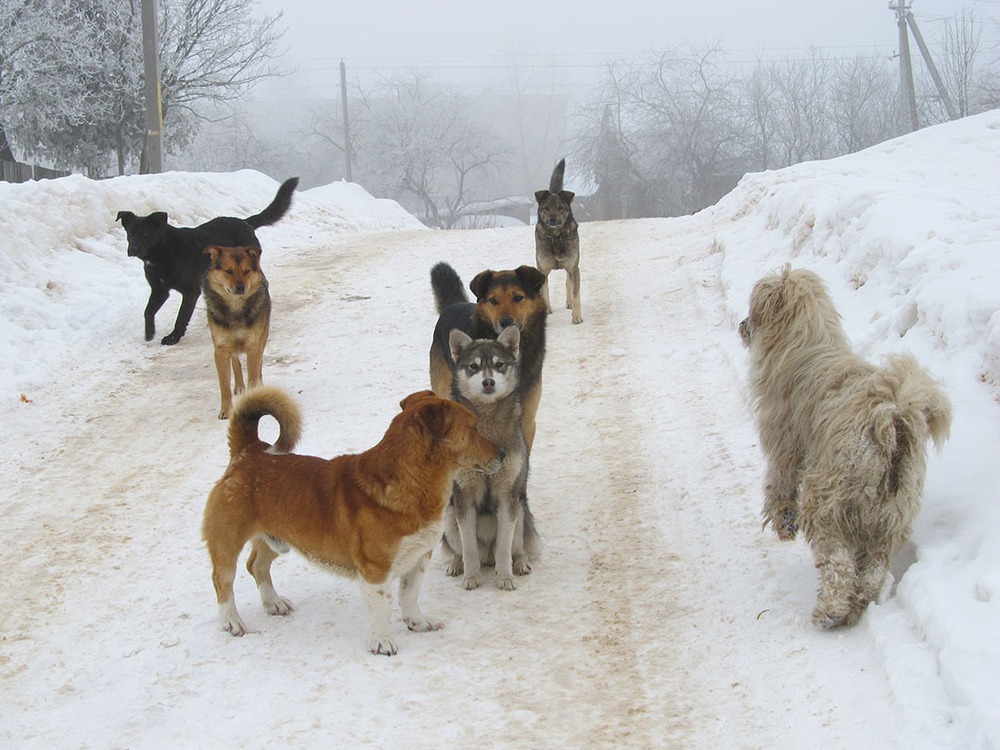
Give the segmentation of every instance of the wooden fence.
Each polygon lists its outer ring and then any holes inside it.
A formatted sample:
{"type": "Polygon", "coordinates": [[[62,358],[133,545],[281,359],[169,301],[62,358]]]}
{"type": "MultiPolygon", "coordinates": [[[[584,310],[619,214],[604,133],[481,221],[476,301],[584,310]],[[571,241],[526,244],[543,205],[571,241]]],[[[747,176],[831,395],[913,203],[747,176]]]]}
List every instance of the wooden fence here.
{"type": "Polygon", "coordinates": [[[57,170],[16,162],[0,160],[0,181],[15,183],[20,183],[33,180],[50,179],[66,176],[71,172],[57,170]]]}

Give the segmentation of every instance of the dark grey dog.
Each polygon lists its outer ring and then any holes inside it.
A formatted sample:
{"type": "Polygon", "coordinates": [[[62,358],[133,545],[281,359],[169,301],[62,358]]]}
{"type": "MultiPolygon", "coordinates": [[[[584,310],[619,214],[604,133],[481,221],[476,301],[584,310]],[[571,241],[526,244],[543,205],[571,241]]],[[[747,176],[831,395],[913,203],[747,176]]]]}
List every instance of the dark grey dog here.
{"type": "Polygon", "coordinates": [[[583,322],[580,295],[580,271],[579,266],[580,254],[578,225],[572,214],[571,203],[576,194],[562,189],[565,166],[565,158],[556,165],[551,177],[549,189],[536,191],[535,196],[538,206],[535,230],[536,266],[546,279],[543,289],[543,296],[549,313],[552,312],[549,295],[548,276],[551,270],[566,270],[566,307],[572,310],[572,323],[577,324],[583,322]]]}

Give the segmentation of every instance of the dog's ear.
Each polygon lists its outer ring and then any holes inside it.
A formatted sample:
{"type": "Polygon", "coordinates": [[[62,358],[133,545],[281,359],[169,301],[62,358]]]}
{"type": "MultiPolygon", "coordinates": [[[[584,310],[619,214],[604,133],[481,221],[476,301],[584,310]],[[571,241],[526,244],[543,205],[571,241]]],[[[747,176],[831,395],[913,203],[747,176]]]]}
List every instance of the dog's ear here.
{"type": "Polygon", "coordinates": [[[225,249],[217,246],[209,246],[204,248],[203,253],[211,256],[211,265],[217,267],[220,261],[220,257],[224,250],[225,249]]]}
{"type": "Polygon", "coordinates": [[[534,193],[534,196],[538,204],[541,204],[550,194],[549,190],[539,190],[534,193]]]}
{"type": "Polygon", "coordinates": [[[130,211],[119,211],[116,216],[116,220],[121,222],[123,227],[127,230],[136,217],[134,213],[130,211]]]}
{"type": "Polygon", "coordinates": [[[457,361],[463,352],[473,343],[473,339],[462,330],[455,328],[450,331],[449,338],[449,346],[453,360],[457,361]]]}
{"type": "Polygon", "coordinates": [[[452,402],[439,399],[433,402],[420,403],[415,408],[415,418],[420,427],[428,433],[433,439],[438,440],[446,438],[451,430],[453,415],[452,408],[457,405],[452,402]]]}
{"type": "Polygon", "coordinates": [[[469,287],[478,302],[485,296],[494,273],[492,270],[486,270],[476,275],[470,282],[469,287]]]}
{"type": "Polygon", "coordinates": [[[147,217],[153,224],[164,226],[168,223],[168,217],[167,213],[161,211],[159,212],[155,212],[151,214],[147,217]]]}
{"type": "Polygon", "coordinates": [[[575,193],[571,191],[564,191],[559,192],[560,197],[568,204],[570,204],[575,196],[575,193]]]}
{"type": "Polygon", "coordinates": [[[432,398],[436,398],[435,394],[429,390],[423,390],[408,395],[404,399],[400,401],[400,408],[405,411],[409,407],[420,401],[432,398]]]}
{"type": "Polygon", "coordinates": [[[259,270],[259,262],[261,254],[261,249],[258,247],[250,247],[244,248],[250,258],[253,270],[259,270]]]}
{"type": "Polygon", "coordinates": [[[535,297],[539,295],[545,282],[545,277],[535,266],[522,265],[516,269],[515,273],[519,278],[529,296],[535,297]]]}
{"type": "Polygon", "coordinates": [[[520,329],[515,325],[510,325],[503,330],[497,338],[498,343],[508,349],[512,356],[516,358],[519,356],[520,329]]]}

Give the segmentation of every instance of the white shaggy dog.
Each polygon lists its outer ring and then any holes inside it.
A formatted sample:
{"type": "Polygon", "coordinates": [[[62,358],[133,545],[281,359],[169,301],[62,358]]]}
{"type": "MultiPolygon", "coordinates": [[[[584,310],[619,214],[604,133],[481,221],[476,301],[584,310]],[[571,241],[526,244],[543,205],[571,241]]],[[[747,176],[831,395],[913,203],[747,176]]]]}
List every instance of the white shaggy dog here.
{"type": "Polygon", "coordinates": [[[891,557],[908,539],[922,496],[927,438],[939,446],[949,434],[952,407],[938,385],[911,355],[891,355],[880,369],[853,354],[825,285],[813,271],[784,267],[783,271],[760,278],[751,292],[748,317],[740,323],[739,332],[750,353],[750,378],[762,448],[767,460],[763,514],[765,528],[770,523],[781,540],[793,539],[800,527],[811,547],[820,576],[820,587],[812,621],[822,628],[854,625],[885,583],[891,557]]]}

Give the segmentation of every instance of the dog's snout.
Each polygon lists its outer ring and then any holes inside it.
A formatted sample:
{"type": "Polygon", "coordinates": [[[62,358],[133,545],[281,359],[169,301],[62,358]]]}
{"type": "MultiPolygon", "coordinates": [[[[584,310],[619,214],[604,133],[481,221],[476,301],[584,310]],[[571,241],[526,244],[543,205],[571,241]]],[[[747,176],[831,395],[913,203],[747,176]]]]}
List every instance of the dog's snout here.
{"type": "Polygon", "coordinates": [[[239,284],[234,287],[234,293],[240,295],[244,294],[246,290],[244,284],[239,284]]]}
{"type": "Polygon", "coordinates": [[[496,384],[494,378],[484,378],[482,382],[482,387],[485,392],[492,392],[495,388],[496,384]]]}
{"type": "Polygon", "coordinates": [[[504,315],[499,319],[499,323],[502,328],[506,328],[514,324],[514,318],[510,315],[504,315]]]}

